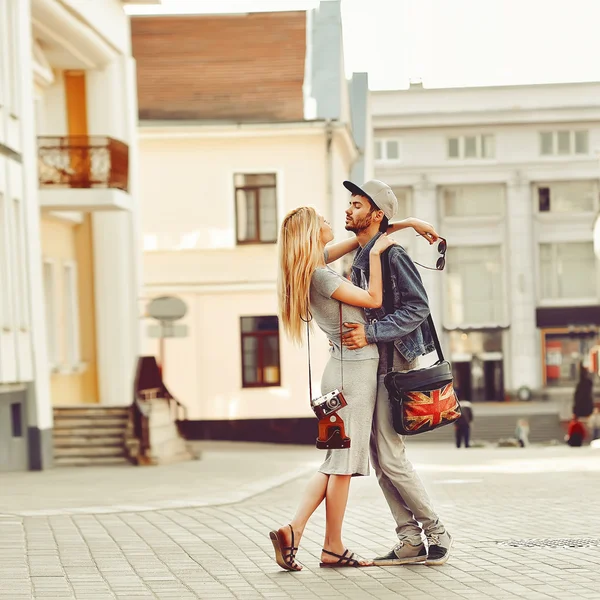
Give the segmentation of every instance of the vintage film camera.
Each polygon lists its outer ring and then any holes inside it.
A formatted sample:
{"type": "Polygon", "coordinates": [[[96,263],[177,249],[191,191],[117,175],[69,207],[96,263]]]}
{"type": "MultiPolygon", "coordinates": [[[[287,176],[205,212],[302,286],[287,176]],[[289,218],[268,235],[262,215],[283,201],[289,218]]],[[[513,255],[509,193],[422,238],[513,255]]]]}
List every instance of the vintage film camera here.
{"type": "Polygon", "coordinates": [[[318,437],[316,443],[316,447],[320,449],[342,449],[349,448],[351,444],[350,438],[346,435],[342,418],[336,414],[341,408],[347,406],[347,402],[344,397],[342,392],[336,389],[331,392],[315,399],[311,400],[311,407],[319,420],[318,427],[318,437]]]}

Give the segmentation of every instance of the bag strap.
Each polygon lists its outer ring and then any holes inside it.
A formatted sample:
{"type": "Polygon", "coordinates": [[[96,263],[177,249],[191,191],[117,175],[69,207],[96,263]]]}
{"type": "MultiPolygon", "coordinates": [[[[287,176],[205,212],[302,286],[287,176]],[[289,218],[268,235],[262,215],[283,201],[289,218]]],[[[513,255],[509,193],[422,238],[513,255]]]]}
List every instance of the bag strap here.
{"type": "MultiPolygon", "coordinates": [[[[311,353],[310,350],[310,322],[312,319],[312,315],[306,319],[307,329],[308,366],[309,394],[309,399],[312,403],[313,396],[312,391],[311,353]]],[[[340,356],[341,384],[341,391],[344,388],[343,356],[342,336],[343,318],[343,311],[342,302],[338,301],[339,307],[339,319],[340,341],[340,356]]]]}
{"type": "MultiPolygon", "coordinates": [[[[389,261],[389,253],[392,248],[387,248],[381,255],[383,290],[383,305],[387,315],[394,312],[394,304],[393,293],[389,284],[391,281],[391,271],[389,261]]],[[[434,323],[430,312],[427,318],[428,323],[431,331],[434,344],[438,357],[438,362],[444,362],[444,356],[434,323]]],[[[387,371],[390,372],[393,368],[394,346],[393,342],[390,342],[386,345],[387,349],[387,371]]]]}

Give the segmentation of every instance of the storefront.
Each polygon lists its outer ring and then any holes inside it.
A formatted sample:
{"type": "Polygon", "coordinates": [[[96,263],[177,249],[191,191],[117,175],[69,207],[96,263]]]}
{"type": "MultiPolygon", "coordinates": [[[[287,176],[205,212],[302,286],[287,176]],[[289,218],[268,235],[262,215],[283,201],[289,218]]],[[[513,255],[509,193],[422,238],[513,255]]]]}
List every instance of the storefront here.
{"type": "Polygon", "coordinates": [[[579,366],[582,364],[594,374],[594,379],[598,383],[598,365],[597,355],[600,342],[600,307],[596,306],[581,307],[541,308],[537,309],[537,325],[540,330],[542,353],[542,380],[545,387],[550,388],[572,388],[576,385],[579,374],[579,366]]]}
{"type": "Polygon", "coordinates": [[[484,401],[504,401],[504,366],[503,337],[504,331],[501,327],[489,329],[465,330],[456,329],[448,332],[451,359],[456,390],[461,399],[479,402],[484,401]]]}

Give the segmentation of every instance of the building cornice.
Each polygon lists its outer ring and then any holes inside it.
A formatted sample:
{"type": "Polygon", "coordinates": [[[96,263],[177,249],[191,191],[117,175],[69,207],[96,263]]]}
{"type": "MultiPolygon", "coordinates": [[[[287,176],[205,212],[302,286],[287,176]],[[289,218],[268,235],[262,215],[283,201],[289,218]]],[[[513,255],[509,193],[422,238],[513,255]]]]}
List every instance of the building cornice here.
{"type": "Polygon", "coordinates": [[[436,128],[473,126],[486,127],[492,127],[500,125],[534,125],[560,123],[576,123],[600,120],[600,105],[590,105],[588,106],[542,109],[486,110],[481,111],[402,113],[399,106],[397,114],[388,114],[372,115],[373,130],[386,129],[436,128]]]}

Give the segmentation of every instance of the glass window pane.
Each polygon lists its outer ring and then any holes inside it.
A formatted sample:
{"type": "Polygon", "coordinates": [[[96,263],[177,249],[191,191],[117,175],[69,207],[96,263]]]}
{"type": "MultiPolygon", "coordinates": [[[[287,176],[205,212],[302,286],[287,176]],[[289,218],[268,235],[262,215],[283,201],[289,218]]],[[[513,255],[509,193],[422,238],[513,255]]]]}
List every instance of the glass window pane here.
{"type": "Polygon", "coordinates": [[[279,340],[278,335],[270,335],[263,338],[263,382],[266,384],[277,384],[280,382],[279,363],[279,340]]]}
{"type": "Polygon", "coordinates": [[[564,243],[556,244],[557,250],[557,258],[556,271],[558,278],[558,298],[593,298],[597,297],[596,280],[596,261],[592,243],[584,242],[564,243]]]}
{"type": "Polygon", "coordinates": [[[477,158],[477,138],[474,136],[466,136],[465,139],[465,158],[477,158]]]}
{"type": "Polygon", "coordinates": [[[250,333],[262,331],[268,331],[275,332],[279,330],[278,316],[260,316],[258,317],[241,317],[241,331],[244,333],[250,333]]]}
{"type": "Polygon", "coordinates": [[[238,190],[236,193],[237,215],[237,240],[241,242],[248,241],[254,241],[258,239],[258,224],[256,218],[256,191],[250,190],[238,190]]]}
{"type": "Polygon", "coordinates": [[[456,217],[487,216],[502,215],[504,212],[504,187],[501,185],[470,185],[468,186],[449,186],[442,189],[443,212],[445,216],[456,217]]]}
{"type": "Polygon", "coordinates": [[[588,131],[576,131],[575,134],[575,153],[580,154],[586,154],[589,152],[588,131]]]}
{"type": "Polygon", "coordinates": [[[541,132],[540,135],[540,151],[541,155],[553,155],[553,132],[541,132]]]}
{"type": "Polygon", "coordinates": [[[550,299],[554,297],[553,284],[555,277],[553,266],[553,250],[551,244],[540,244],[540,293],[542,299],[550,299]]]}
{"type": "Polygon", "coordinates": [[[397,160],[399,157],[399,146],[398,141],[394,140],[388,140],[386,144],[386,158],[389,160],[397,160]]]}
{"type": "Polygon", "coordinates": [[[277,239],[277,209],[276,188],[262,188],[260,191],[260,205],[259,209],[260,227],[260,240],[264,242],[275,242],[277,239]]]}
{"type": "Polygon", "coordinates": [[[447,258],[447,291],[449,300],[447,317],[452,325],[502,325],[504,321],[504,286],[502,270],[501,248],[497,246],[478,246],[474,247],[456,247],[449,250],[447,258]]]}
{"type": "Polygon", "coordinates": [[[540,201],[540,210],[548,210],[555,213],[578,212],[593,212],[595,206],[596,184],[591,181],[569,181],[565,182],[555,182],[538,186],[538,194],[540,201]],[[548,208],[542,208],[542,200],[547,204],[548,208]]]}
{"type": "Polygon", "coordinates": [[[380,141],[375,141],[374,150],[374,156],[375,160],[381,160],[382,158],[382,142],[380,141]]]}
{"type": "Polygon", "coordinates": [[[481,139],[482,141],[482,158],[493,158],[495,155],[495,139],[493,135],[483,135],[481,139]]]}
{"type": "Polygon", "coordinates": [[[236,174],[234,177],[235,187],[251,187],[276,186],[276,174],[236,174]]]}
{"type": "Polygon", "coordinates": [[[248,336],[243,338],[242,342],[243,362],[243,376],[245,384],[254,384],[259,383],[260,379],[259,380],[258,363],[259,359],[258,352],[258,338],[253,336],[248,336]]]}
{"type": "Polygon", "coordinates": [[[451,158],[459,158],[459,138],[449,138],[448,141],[448,157],[451,158]]]}
{"type": "Polygon", "coordinates": [[[570,334],[546,334],[545,339],[546,354],[545,359],[546,378],[548,386],[575,386],[579,377],[579,366],[581,362],[585,364],[589,357],[590,351],[599,341],[595,333],[574,332],[570,334]]]}
{"type": "Polygon", "coordinates": [[[558,154],[562,154],[562,155],[571,153],[571,131],[559,131],[557,134],[557,142],[558,154]]]}

